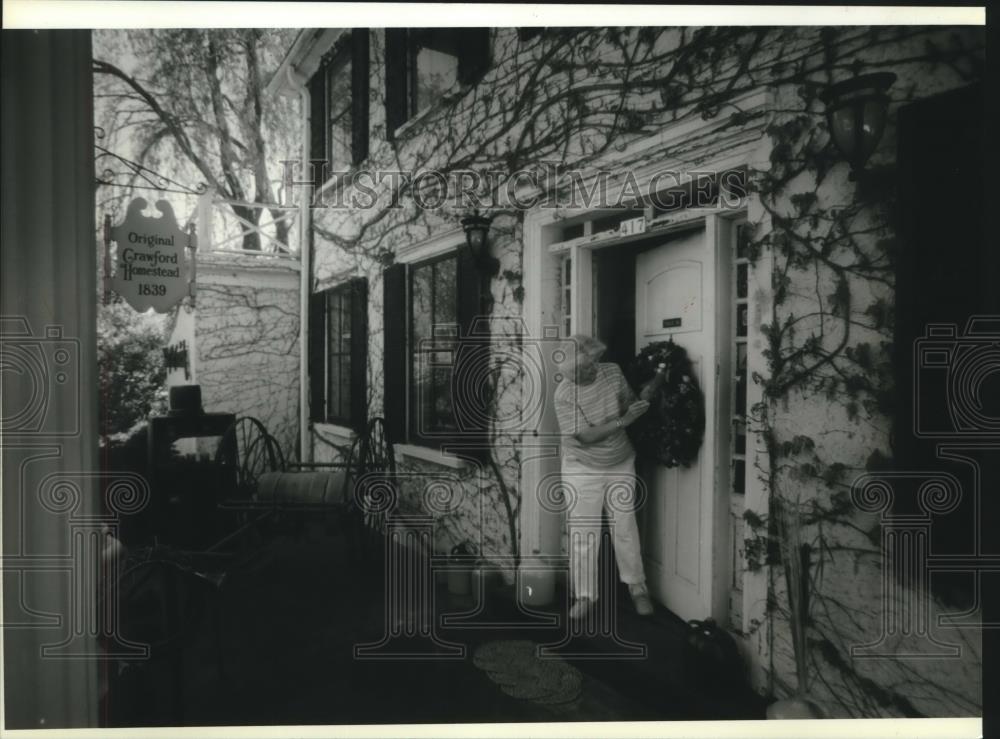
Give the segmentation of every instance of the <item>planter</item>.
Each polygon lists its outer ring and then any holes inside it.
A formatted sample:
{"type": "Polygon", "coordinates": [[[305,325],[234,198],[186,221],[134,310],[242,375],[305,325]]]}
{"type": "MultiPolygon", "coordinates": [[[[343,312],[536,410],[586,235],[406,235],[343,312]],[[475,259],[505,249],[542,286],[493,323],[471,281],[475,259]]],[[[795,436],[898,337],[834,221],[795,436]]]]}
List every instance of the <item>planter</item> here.
{"type": "Polygon", "coordinates": [[[552,604],[555,598],[555,570],[548,558],[540,555],[536,554],[522,559],[518,580],[518,597],[521,603],[528,606],[542,606],[552,604]]]}

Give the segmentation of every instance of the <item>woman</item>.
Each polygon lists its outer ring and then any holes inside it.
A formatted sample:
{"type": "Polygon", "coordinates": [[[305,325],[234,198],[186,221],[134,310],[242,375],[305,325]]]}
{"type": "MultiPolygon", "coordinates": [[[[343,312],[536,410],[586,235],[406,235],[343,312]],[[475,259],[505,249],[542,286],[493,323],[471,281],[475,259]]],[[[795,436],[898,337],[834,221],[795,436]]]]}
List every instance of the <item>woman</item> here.
{"type": "Polygon", "coordinates": [[[653,608],[645,582],[638,531],[634,511],[635,451],[624,429],[649,409],[649,403],[637,399],[617,364],[598,362],[607,347],[591,336],[577,335],[568,339],[575,348],[559,367],[564,376],[554,393],[554,404],[562,436],[562,471],[564,480],[571,490],[570,527],[570,579],[575,599],[569,618],[578,619],[587,614],[598,598],[597,566],[600,537],[600,516],[603,507],[613,522],[613,537],[620,579],[628,585],[637,612],[644,616],[652,614],[653,608]],[[607,506],[608,493],[613,490],[615,507],[607,506]]]}

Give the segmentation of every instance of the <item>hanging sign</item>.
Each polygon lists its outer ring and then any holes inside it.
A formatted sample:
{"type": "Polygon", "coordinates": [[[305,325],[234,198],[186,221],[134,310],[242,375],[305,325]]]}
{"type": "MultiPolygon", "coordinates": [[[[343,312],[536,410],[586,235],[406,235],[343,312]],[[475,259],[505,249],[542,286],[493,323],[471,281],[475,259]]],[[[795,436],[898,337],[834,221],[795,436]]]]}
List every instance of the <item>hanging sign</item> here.
{"type": "Polygon", "coordinates": [[[128,205],[124,223],[110,229],[110,239],[117,243],[116,268],[110,286],[138,311],[144,311],[151,307],[158,312],[165,312],[180,301],[188,292],[188,278],[184,247],[194,247],[190,236],[178,227],[172,207],[167,200],[159,200],[155,207],[163,215],[159,218],[142,215],[148,204],[143,198],[137,198],[128,205]]]}

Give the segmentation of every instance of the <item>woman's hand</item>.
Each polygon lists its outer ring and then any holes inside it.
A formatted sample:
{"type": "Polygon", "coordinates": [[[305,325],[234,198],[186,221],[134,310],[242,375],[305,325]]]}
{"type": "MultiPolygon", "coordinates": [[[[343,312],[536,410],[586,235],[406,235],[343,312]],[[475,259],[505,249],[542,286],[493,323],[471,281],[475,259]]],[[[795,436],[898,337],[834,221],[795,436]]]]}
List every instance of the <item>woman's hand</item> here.
{"type": "Polygon", "coordinates": [[[637,400],[629,406],[621,420],[623,425],[629,425],[639,418],[649,409],[650,405],[649,401],[637,400]]]}

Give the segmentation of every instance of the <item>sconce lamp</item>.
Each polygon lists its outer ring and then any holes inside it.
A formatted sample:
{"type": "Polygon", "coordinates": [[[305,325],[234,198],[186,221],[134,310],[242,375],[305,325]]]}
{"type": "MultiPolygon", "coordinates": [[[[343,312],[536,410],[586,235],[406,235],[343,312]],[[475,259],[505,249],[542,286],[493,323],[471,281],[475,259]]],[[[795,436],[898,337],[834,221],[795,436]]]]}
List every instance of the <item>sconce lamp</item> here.
{"type": "Polygon", "coordinates": [[[499,261],[489,253],[488,236],[492,219],[474,213],[461,219],[461,224],[466,236],[466,248],[480,271],[485,274],[494,275],[499,271],[499,261]]]}
{"type": "Polygon", "coordinates": [[[826,107],[826,112],[829,129],[834,142],[851,167],[850,180],[854,181],[862,172],[867,161],[877,147],[885,128],[889,99],[886,91],[897,79],[894,73],[883,72],[863,75],[858,75],[833,85],[819,94],[826,107]]]}

